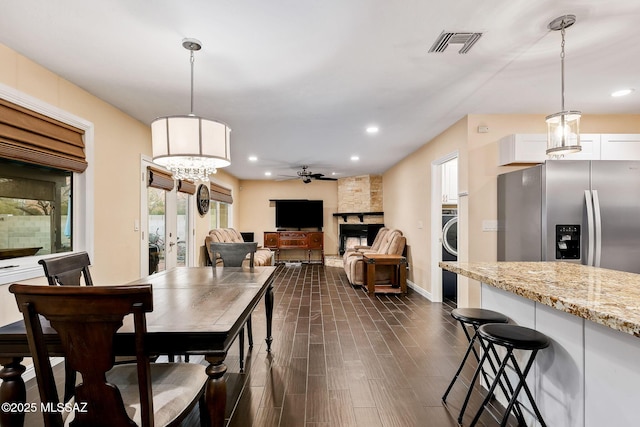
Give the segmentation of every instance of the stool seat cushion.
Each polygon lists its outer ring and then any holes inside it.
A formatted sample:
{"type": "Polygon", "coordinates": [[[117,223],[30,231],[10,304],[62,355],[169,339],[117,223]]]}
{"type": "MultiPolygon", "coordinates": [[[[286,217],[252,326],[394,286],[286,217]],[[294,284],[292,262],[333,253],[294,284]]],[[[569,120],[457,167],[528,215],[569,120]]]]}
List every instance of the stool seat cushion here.
{"type": "Polygon", "coordinates": [[[494,323],[480,326],[477,333],[483,338],[495,344],[515,349],[526,350],[533,350],[545,348],[549,346],[550,342],[549,338],[545,335],[535,330],[517,325],[507,324],[500,324],[494,323]]]}
{"type": "Polygon", "coordinates": [[[507,323],[509,319],[507,317],[500,313],[490,310],[478,308],[457,308],[451,311],[451,316],[455,319],[464,323],[479,325],[490,323],[507,323]]]}

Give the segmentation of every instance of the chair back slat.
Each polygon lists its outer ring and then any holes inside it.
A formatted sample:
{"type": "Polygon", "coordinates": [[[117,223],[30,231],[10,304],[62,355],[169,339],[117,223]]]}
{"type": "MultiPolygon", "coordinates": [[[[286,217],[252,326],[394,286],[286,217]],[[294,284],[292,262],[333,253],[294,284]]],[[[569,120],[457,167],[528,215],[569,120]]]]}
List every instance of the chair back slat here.
{"type": "MultiPolygon", "coordinates": [[[[242,242],[226,243],[212,242],[210,245],[211,251],[214,255],[214,259],[216,259],[216,253],[223,261],[224,266],[229,267],[241,267],[248,254],[249,254],[249,264],[250,268],[254,268],[254,256],[257,249],[257,242],[242,242]]],[[[215,269],[215,262],[212,263],[215,269]]]]}
{"type": "MultiPolygon", "coordinates": [[[[87,403],[86,412],[75,413],[74,426],[116,426],[135,425],[128,416],[119,390],[116,386],[107,383],[105,375],[113,366],[115,361],[114,342],[116,331],[122,326],[124,317],[129,313],[134,313],[136,350],[143,425],[153,425],[149,359],[144,348],[144,333],[146,329],[145,313],[153,310],[151,285],[121,286],[40,286],[13,284],[8,290],[15,295],[18,306],[24,317],[30,349],[33,356],[41,402],[57,405],[58,395],[44,338],[41,316],[48,320],[51,326],[59,335],[64,355],[71,368],[81,373],[82,381],[75,389],[76,402],[87,403]]],[[[61,414],[43,412],[46,426],[62,426],[61,414]]]]}
{"type": "Polygon", "coordinates": [[[86,286],[94,286],[89,271],[90,262],[88,254],[85,251],[73,254],[55,258],[43,259],[37,262],[42,265],[49,284],[53,286],[81,286],[81,277],[84,276],[84,281],[86,286]]]}

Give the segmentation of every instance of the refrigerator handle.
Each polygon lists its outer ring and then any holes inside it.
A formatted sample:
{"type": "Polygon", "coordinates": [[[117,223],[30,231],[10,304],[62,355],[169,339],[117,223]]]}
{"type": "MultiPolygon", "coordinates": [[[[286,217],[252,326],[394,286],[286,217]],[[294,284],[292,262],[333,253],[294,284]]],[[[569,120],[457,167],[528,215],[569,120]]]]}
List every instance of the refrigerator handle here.
{"type": "Polygon", "coordinates": [[[598,194],[598,190],[592,190],[594,210],[595,236],[595,252],[594,267],[600,267],[601,257],[601,247],[602,227],[601,212],[598,194]]]}
{"type": "Polygon", "coordinates": [[[586,265],[593,266],[594,256],[594,244],[595,246],[594,237],[594,215],[592,199],[590,190],[585,190],[585,198],[587,217],[587,233],[588,239],[587,260],[586,265]]]}

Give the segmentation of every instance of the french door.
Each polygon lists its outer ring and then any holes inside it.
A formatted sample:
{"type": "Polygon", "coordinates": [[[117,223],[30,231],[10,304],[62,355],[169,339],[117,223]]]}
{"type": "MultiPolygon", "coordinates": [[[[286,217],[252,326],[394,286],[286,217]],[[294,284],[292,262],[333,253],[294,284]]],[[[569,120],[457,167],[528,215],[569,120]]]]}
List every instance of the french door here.
{"type": "Polygon", "coordinates": [[[141,218],[140,222],[141,262],[140,269],[142,277],[179,266],[192,265],[190,250],[190,240],[192,235],[190,231],[193,227],[193,218],[191,218],[191,195],[177,192],[175,187],[169,190],[149,186],[148,167],[161,168],[147,159],[141,159],[141,218]]]}

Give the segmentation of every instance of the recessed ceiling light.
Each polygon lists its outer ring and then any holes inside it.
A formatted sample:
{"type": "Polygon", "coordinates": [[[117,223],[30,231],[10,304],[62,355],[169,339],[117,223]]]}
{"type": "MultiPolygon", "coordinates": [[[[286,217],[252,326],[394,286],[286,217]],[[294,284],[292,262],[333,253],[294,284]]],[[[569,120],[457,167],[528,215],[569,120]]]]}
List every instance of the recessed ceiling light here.
{"type": "Polygon", "coordinates": [[[249,156],[248,159],[249,161],[254,162],[258,160],[257,156],[249,156]]]}
{"type": "Polygon", "coordinates": [[[623,90],[619,90],[612,93],[611,94],[612,97],[620,97],[625,96],[630,94],[635,90],[633,89],[621,89],[623,90]]]}
{"type": "Polygon", "coordinates": [[[349,158],[353,161],[357,161],[359,160],[359,156],[355,155],[354,155],[349,158]]]}
{"type": "Polygon", "coordinates": [[[366,127],[366,132],[369,134],[376,134],[380,131],[379,130],[378,126],[373,125],[366,127]]]}
{"type": "Polygon", "coordinates": [[[267,171],[266,173],[265,171],[265,176],[270,176],[273,174],[271,172],[267,171]]]}

